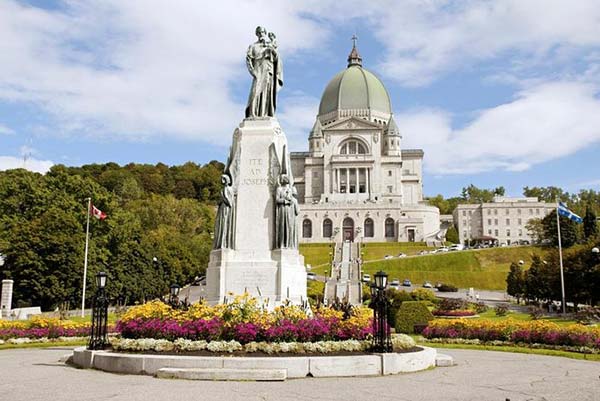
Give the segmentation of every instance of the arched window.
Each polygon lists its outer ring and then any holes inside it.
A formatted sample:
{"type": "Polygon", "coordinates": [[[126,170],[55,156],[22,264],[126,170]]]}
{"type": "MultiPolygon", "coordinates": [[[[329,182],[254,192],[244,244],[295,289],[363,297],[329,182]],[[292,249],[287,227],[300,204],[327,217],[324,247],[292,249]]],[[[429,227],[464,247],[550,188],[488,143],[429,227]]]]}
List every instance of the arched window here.
{"type": "Polygon", "coordinates": [[[332,235],[332,221],[328,218],[323,221],[323,223],[322,230],[324,239],[325,238],[330,238],[332,235]]]}
{"type": "Polygon", "coordinates": [[[370,218],[366,218],[364,222],[364,237],[369,238],[375,237],[374,236],[374,223],[372,219],[370,218]]]}
{"type": "Polygon", "coordinates": [[[361,141],[353,139],[344,142],[341,146],[340,150],[340,154],[367,154],[367,148],[365,144],[361,141]]]}
{"type": "Polygon", "coordinates": [[[311,220],[307,219],[304,219],[302,225],[302,237],[305,238],[311,238],[312,236],[312,224],[311,220]]]}
{"type": "Polygon", "coordinates": [[[391,218],[387,218],[385,221],[385,237],[388,238],[393,238],[395,237],[395,233],[394,220],[391,218]]]}

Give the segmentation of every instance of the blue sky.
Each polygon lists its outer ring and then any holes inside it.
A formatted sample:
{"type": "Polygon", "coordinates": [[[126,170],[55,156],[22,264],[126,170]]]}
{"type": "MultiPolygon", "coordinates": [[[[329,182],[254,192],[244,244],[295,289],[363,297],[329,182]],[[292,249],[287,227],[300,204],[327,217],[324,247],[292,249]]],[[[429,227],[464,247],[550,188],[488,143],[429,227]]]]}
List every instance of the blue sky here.
{"type": "Polygon", "coordinates": [[[294,151],[307,150],[307,136],[316,116],[320,96],[328,81],[345,66],[353,33],[359,35],[358,46],[365,67],[379,76],[387,86],[405,147],[425,150],[425,194],[453,196],[470,183],[483,187],[505,186],[509,195],[520,195],[523,186],[560,186],[569,191],[600,188],[600,13],[597,0],[571,2],[542,0],[458,1],[260,1],[246,2],[225,0],[218,2],[140,0],[25,1],[3,0],[0,4],[0,132],[0,169],[23,167],[44,172],[53,164],[77,165],[112,161],[122,164],[130,162],[180,164],[190,160],[201,164],[213,159],[224,160],[234,127],[241,121],[250,81],[244,62],[245,49],[254,39],[254,27],[259,24],[276,33],[284,60],[285,83],[280,95],[278,116],[294,151]]]}

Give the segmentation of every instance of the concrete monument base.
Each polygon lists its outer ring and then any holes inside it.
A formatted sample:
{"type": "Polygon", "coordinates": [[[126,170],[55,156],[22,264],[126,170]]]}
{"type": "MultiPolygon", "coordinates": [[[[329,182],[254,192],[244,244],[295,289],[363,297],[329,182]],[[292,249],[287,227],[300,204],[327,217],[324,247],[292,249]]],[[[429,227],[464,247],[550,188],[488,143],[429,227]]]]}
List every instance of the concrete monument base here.
{"type": "Polygon", "coordinates": [[[230,157],[225,173],[229,175],[234,195],[231,210],[227,216],[231,221],[227,227],[233,233],[231,242],[222,241],[219,247],[211,252],[206,275],[206,299],[211,304],[222,303],[236,295],[247,293],[266,303],[271,308],[288,300],[297,305],[306,301],[306,271],[303,258],[297,250],[297,237],[289,248],[279,249],[276,216],[278,212],[275,196],[283,175],[290,179],[289,162],[286,137],[275,117],[263,119],[245,119],[234,132],[230,157]]]}

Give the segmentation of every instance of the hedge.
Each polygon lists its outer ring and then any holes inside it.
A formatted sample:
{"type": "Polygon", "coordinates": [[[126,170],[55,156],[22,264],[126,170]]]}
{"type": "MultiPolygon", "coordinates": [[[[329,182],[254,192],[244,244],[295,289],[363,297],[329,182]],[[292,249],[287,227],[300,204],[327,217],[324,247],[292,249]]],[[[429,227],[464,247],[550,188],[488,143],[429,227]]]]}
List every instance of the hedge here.
{"type": "Polygon", "coordinates": [[[396,317],[396,332],[410,334],[415,333],[415,325],[425,327],[428,323],[428,322],[434,319],[434,317],[427,307],[427,302],[419,301],[406,301],[402,303],[396,317]]]}

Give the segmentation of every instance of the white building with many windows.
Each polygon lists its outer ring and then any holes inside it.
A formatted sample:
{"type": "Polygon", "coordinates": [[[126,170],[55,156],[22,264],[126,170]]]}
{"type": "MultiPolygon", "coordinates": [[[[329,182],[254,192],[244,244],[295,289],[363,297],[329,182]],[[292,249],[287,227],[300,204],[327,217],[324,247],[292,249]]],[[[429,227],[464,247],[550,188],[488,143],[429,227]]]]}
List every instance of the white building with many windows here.
{"type": "Polygon", "coordinates": [[[532,238],[525,226],[532,218],[540,219],[544,217],[555,209],[555,204],[538,201],[535,197],[514,198],[510,197],[495,197],[491,203],[469,204],[459,204],[453,213],[453,219],[459,235],[460,242],[464,244],[466,240],[480,240],[508,245],[526,241],[531,243],[532,238]]]}
{"type": "Polygon", "coordinates": [[[356,240],[377,242],[388,241],[441,241],[439,210],[423,203],[422,165],[423,151],[419,149],[401,149],[402,136],[394,120],[389,94],[383,84],[374,74],[363,68],[362,59],[354,46],[348,58],[348,66],[330,81],[322,96],[317,117],[309,136],[309,152],[291,152],[291,164],[299,197],[301,212],[298,220],[301,243],[349,240],[356,240]]]}

